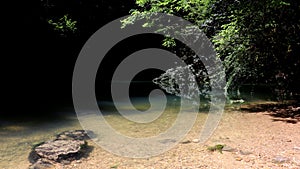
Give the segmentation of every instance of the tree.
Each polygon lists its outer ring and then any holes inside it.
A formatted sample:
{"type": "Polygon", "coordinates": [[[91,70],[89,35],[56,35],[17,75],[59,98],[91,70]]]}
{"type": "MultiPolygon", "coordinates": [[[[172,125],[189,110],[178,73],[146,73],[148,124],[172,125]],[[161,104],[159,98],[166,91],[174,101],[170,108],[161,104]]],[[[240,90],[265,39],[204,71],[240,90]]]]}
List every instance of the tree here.
{"type": "MultiPolygon", "coordinates": [[[[181,0],[177,1],[167,0],[158,1],[152,0],[135,0],[139,8],[131,10],[131,16],[123,21],[124,25],[131,24],[140,19],[145,17],[151,13],[161,12],[180,16],[202,29],[215,45],[218,55],[222,60],[226,70],[226,75],[227,83],[226,88],[230,91],[237,91],[241,85],[247,83],[272,85],[283,88],[285,94],[289,93],[296,89],[294,85],[299,84],[297,77],[300,71],[299,66],[300,59],[298,54],[299,50],[300,20],[299,11],[300,7],[298,1],[288,0],[269,0],[263,1],[255,0],[251,1],[247,0],[222,0],[218,1],[214,0],[181,0]],[[279,77],[283,77],[284,82],[278,83],[279,77]]],[[[173,39],[168,38],[162,43],[166,46],[171,46],[175,44],[173,39]]],[[[185,51],[190,55],[193,55],[187,50],[180,50],[185,51]]],[[[238,97],[236,93],[232,97],[238,97]]]]}
{"type": "MultiPolygon", "coordinates": [[[[224,62],[227,72],[228,86],[234,87],[238,87],[242,79],[244,83],[258,83],[278,85],[282,85],[282,83],[278,83],[278,74],[282,73],[286,75],[291,75],[300,70],[294,66],[299,64],[299,57],[291,52],[299,49],[299,28],[300,24],[299,17],[297,13],[299,9],[299,4],[292,1],[270,0],[266,1],[239,1],[239,3],[232,7],[229,6],[228,11],[231,11],[231,22],[226,23],[221,26],[222,29],[213,37],[213,40],[220,57],[224,58],[224,62]]],[[[285,79],[285,84],[295,82],[295,78],[290,77],[285,79]]],[[[287,93],[290,87],[291,86],[284,86],[287,93]]]]}

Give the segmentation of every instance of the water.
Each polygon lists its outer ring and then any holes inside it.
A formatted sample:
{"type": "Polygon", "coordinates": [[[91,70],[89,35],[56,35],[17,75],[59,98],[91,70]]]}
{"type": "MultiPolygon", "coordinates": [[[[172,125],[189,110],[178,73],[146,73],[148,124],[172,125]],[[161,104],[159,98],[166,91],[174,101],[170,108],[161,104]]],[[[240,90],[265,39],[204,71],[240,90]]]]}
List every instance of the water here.
{"type": "MultiPolygon", "coordinates": [[[[13,168],[25,168],[29,165],[28,156],[33,145],[41,142],[49,140],[54,138],[56,134],[60,133],[67,130],[73,130],[82,129],[74,111],[67,111],[62,108],[63,111],[52,112],[52,114],[38,117],[25,117],[21,116],[11,117],[0,117],[0,168],[10,169],[13,168]]],[[[177,113],[177,106],[175,102],[170,102],[167,104],[169,105],[157,120],[150,123],[141,124],[133,122],[122,117],[115,109],[112,102],[108,101],[98,102],[106,120],[109,124],[119,132],[125,135],[133,137],[146,137],[156,135],[168,129],[176,119],[177,113]]],[[[142,111],[147,110],[150,106],[147,98],[138,97],[132,100],[136,109],[142,111]]],[[[121,109],[130,111],[130,105],[122,105],[121,109]]],[[[173,101],[176,98],[172,98],[173,101]]],[[[155,101],[159,103],[159,100],[155,101]]]]}
{"type": "Polygon", "coordinates": [[[15,168],[23,168],[29,164],[28,157],[32,147],[34,144],[54,138],[54,135],[66,130],[79,129],[81,128],[79,124],[75,114],[68,112],[61,112],[55,116],[42,118],[33,118],[35,117],[24,119],[24,117],[5,118],[1,117],[0,124],[0,168],[10,169],[15,168]],[[65,115],[58,115],[63,114],[65,115]]]}
{"type": "MultiPolygon", "coordinates": [[[[13,117],[8,118],[0,117],[0,169],[5,168],[9,169],[14,168],[22,168],[29,165],[28,156],[33,145],[40,142],[49,140],[54,138],[55,135],[66,130],[70,130],[83,129],[80,125],[75,112],[70,109],[58,108],[57,110],[51,113],[51,115],[45,113],[45,116],[35,117],[13,117]]],[[[178,101],[180,101],[179,97],[168,97],[168,103],[166,108],[160,116],[159,118],[149,123],[136,123],[122,117],[116,110],[113,105],[115,105],[110,101],[103,101],[99,102],[100,109],[101,109],[107,122],[118,132],[131,137],[148,137],[157,135],[165,131],[172,126],[177,117],[179,106],[178,101]]],[[[135,109],[142,111],[144,111],[150,108],[148,97],[136,97],[132,99],[135,109]]],[[[122,105],[120,109],[130,111],[131,107],[128,105],[122,105]]],[[[206,118],[205,113],[199,113],[198,117],[205,119],[206,118]]],[[[256,96],[252,95],[247,97],[252,99],[256,96]]],[[[246,99],[247,101],[246,95],[242,95],[246,99]]],[[[160,100],[156,100],[154,102],[160,102],[160,100]]],[[[207,110],[203,111],[207,113],[207,110]]]]}

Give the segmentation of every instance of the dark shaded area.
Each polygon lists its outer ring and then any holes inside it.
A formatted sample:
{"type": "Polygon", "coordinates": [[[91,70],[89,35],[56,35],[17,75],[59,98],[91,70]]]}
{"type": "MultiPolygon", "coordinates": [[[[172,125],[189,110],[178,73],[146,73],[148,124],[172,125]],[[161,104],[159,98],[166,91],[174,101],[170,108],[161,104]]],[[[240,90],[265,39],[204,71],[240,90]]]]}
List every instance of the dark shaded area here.
{"type": "Polygon", "coordinates": [[[283,122],[295,124],[300,121],[300,103],[295,101],[291,101],[287,103],[281,103],[261,104],[256,104],[250,105],[252,104],[245,105],[241,107],[241,110],[246,112],[253,113],[264,112],[268,112],[268,115],[274,117],[273,121],[281,121],[283,122]]]}
{"type": "Polygon", "coordinates": [[[26,136],[30,137],[36,133],[32,131],[39,132],[47,130],[58,130],[59,128],[63,128],[72,125],[78,121],[78,120],[74,112],[59,112],[55,111],[55,112],[44,113],[44,114],[38,116],[18,115],[5,114],[0,116],[0,128],[1,136],[0,140],[4,139],[8,136],[9,137],[15,137],[17,138],[21,136],[26,136]],[[14,130],[14,126],[17,126],[21,128],[21,130],[14,130]],[[12,126],[12,128],[9,127],[12,126]]]}
{"type": "Polygon", "coordinates": [[[290,120],[286,119],[273,119],[274,122],[278,122],[277,121],[288,123],[295,124],[300,120],[293,120],[295,119],[290,120]]]}
{"type": "Polygon", "coordinates": [[[93,0],[89,1],[53,0],[45,1],[29,1],[31,2],[20,1],[5,5],[6,11],[3,15],[2,37],[1,42],[2,56],[0,60],[0,76],[1,80],[0,87],[0,106],[0,119],[3,116],[30,116],[34,118],[38,116],[47,116],[55,111],[59,110],[64,106],[68,106],[72,105],[72,75],[75,62],[81,48],[90,36],[103,25],[122,16],[127,15],[129,10],[134,6],[134,1],[122,1],[118,0],[106,1],[101,1],[93,0]],[[72,19],[77,21],[78,31],[74,34],[70,34],[63,36],[57,32],[47,23],[49,19],[56,19],[61,17],[67,13],[72,19]]]}
{"type": "MultiPolygon", "coordinates": [[[[144,34],[140,35],[136,35],[121,41],[111,48],[102,61],[99,67],[97,74],[95,86],[96,86],[96,92],[97,100],[112,101],[110,92],[111,90],[111,83],[118,83],[116,82],[112,82],[112,79],[114,72],[120,63],[127,57],[135,52],[143,49],[152,48],[162,48],[161,43],[164,37],[160,35],[150,34],[144,34]]],[[[163,71],[156,69],[146,69],[136,75],[130,85],[130,96],[137,97],[148,96],[149,92],[154,89],[158,89],[160,87],[151,82],[154,78],[159,76],[163,71]]]]}

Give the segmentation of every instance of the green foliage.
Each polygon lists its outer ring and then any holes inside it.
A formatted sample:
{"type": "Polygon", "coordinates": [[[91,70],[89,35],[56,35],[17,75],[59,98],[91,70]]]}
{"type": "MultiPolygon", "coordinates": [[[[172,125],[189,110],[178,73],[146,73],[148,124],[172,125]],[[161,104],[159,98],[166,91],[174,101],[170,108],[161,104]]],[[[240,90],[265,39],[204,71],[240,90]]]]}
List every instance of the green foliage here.
{"type": "Polygon", "coordinates": [[[227,9],[227,18],[231,20],[222,25],[220,29],[212,38],[219,56],[223,59],[226,70],[227,78],[227,88],[233,88],[245,83],[271,83],[279,84],[277,80],[276,75],[281,72],[288,74],[300,70],[292,65],[294,64],[298,64],[300,59],[296,55],[292,56],[291,51],[299,48],[299,33],[300,23],[299,18],[296,18],[296,11],[299,10],[299,4],[293,4],[296,6],[291,6],[291,3],[280,0],[257,1],[240,1],[238,5],[233,6],[229,5],[227,9]]]}
{"type": "Polygon", "coordinates": [[[127,25],[132,24],[136,21],[146,18],[154,13],[159,13],[157,12],[170,14],[182,17],[196,25],[201,26],[203,23],[210,10],[211,0],[188,0],[190,1],[182,0],[175,1],[171,0],[164,0],[160,1],[154,0],[136,0],[136,3],[139,8],[138,9],[134,9],[130,10],[131,16],[122,21],[123,25],[123,27],[127,25]]]}
{"type": "Polygon", "coordinates": [[[64,16],[60,18],[56,21],[54,21],[51,19],[48,20],[48,23],[54,27],[54,30],[60,32],[61,35],[65,35],[69,33],[75,33],[77,29],[76,25],[77,21],[74,21],[70,18],[69,18],[68,14],[65,14],[64,16]]]}
{"type": "Polygon", "coordinates": [[[162,45],[166,47],[172,47],[176,46],[176,42],[175,42],[174,38],[166,37],[163,41],[162,45]]]}
{"type": "Polygon", "coordinates": [[[222,155],[222,149],[223,149],[225,145],[219,144],[216,145],[207,147],[208,150],[211,151],[217,151],[221,153],[222,155]]]}
{"type": "MultiPolygon", "coordinates": [[[[300,74],[299,66],[300,62],[299,52],[300,44],[300,18],[299,14],[300,6],[298,1],[288,0],[255,0],[251,1],[247,0],[182,0],[175,1],[171,0],[135,0],[138,8],[131,10],[131,16],[122,21],[123,26],[135,23],[138,20],[146,18],[154,13],[159,12],[176,15],[181,17],[191,22],[203,30],[212,41],[215,46],[218,56],[222,60],[226,70],[226,78],[227,82],[226,89],[236,91],[241,85],[246,83],[257,84],[282,84],[282,78],[278,81],[278,74],[284,74],[284,88],[297,88],[298,81],[297,78],[300,74]]],[[[172,47],[176,45],[173,38],[167,37],[162,43],[165,46],[172,47]]],[[[174,28],[170,27],[168,28],[158,28],[158,32],[167,32],[174,28]]],[[[148,20],[145,26],[149,27],[153,26],[153,22],[148,20]]],[[[180,50],[184,52],[189,50],[180,50]]],[[[284,91],[289,93],[289,90],[284,91]]],[[[192,52],[188,52],[187,55],[192,52]]]]}

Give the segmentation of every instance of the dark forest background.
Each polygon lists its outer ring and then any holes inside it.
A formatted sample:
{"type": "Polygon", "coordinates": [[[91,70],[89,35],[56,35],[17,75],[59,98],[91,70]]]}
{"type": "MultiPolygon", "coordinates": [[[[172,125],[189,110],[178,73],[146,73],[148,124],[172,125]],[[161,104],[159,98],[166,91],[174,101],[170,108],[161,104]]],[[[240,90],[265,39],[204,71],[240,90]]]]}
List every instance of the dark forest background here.
{"type": "MultiPolygon", "coordinates": [[[[115,0],[40,0],[36,1],[19,1],[3,2],[1,16],[1,33],[0,84],[0,114],[37,114],[54,111],[57,107],[72,106],[72,75],[75,62],[80,50],[89,37],[102,26],[111,21],[128,14],[131,9],[135,9],[135,12],[162,12],[174,14],[189,20],[204,30],[208,37],[212,39],[220,56],[224,60],[227,76],[227,81],[232,81],[233,89],[243,83],[252,85],[259,84],[265,87],[261,90],[274,92],[275,88],[282,88],[286,96],[299,97],[300,75],[299,66],[300,62],[299,41],[300,28],[299,13],[300,6],[298,0],[287,0],[250,1],[244,0],[238,1],[230,0],[226,1],[204,0],[200,1],[196,0],[191,1],[188,5],[169,0],[157,1],[129,0],[125,1],[115,0]],[[49,22],[50,20],[57,21],[64,16],[76,22],[76,31],[58,31],[49,22]],[[240,32],[234,32],[235,29],[240,32]]],[[[121,43],[109,54],[106,66],[112,68],[116,66],[123,58],[137,50],[149,47],[160,47],[164,37],[146,35],[138,37],[133,37],[121,43]]],[[[143,72],[138,77],[150,81],[162,72],[143,72]]],[[[99,79],[96,85],[100,86],[106,84],[105,81],[109,79],[112,69],[105,72],[107,79],[99,79]]],[[[96,95],[106,97],[107,93],[100,92],[96,95]]],[[[156,87],[151,86],[146,91],[156,87]]]]}

